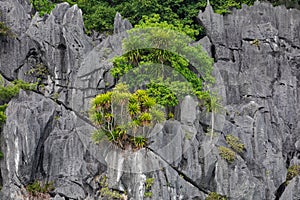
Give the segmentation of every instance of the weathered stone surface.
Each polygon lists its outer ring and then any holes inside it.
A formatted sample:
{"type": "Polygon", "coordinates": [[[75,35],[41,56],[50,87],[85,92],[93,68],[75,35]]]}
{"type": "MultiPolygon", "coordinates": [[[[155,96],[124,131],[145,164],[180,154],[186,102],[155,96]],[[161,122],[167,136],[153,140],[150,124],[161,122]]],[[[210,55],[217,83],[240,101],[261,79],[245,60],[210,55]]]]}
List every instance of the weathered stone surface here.
{"type": "Polygon", "coordinates": [[[294,178],[294,179],[290,181],[281,197],[281,199],[286,199],[295,200],[300,199],[300,193],[299,189],[300,185],[299,177],[298,177],[294,178]]]}
{"type": "Polygon", "coordinates": [[[5,162],[1,162],[1,174],[4,187],[2,191],[2,199],[12,199],[21,194],[25,195],[23,187],[32,181],[36,180],[54,182],[55,189],[54,192],[73,199],[86,197],[86,192],[97,192],[90,189],[90,184],[87,180],[101,173],[106,170],[104,157],[101,156],[101,148],[91,142],[90,135],[94,128],[75,113],[67,110],[53,101],[41,95],[30,92],[21,91],[18,97],[11,101],[6,111],[7,117],[7,122],[3,128],[2,134],[4,150],[3,150],[5,162]]]}
{"type": "MultiPolygon", "coordinates": [[[[287,166],[294,162],[298,162],[297,156],[299,152],[295,149],[297,139],[300,131],[298,125],[299,117],[299,67],[299,44],[298,35],[300,30],[299,23],[299,10],[288,10],[282,6],[273,8],[270,4],[262,3],[257,3],[251,7],[245,6],[240,10],[234,10],[231,15],[223,16],[214,14],[211,7],[207,7],[205,11],[198,16],[206,28],[214,49],[215,67],[220,74],[215,88],[225,88],[225,93],[220,91],[226,111],[226,120],[221,133],[225,135],[232,134],[238,137],[245,145],[245,152],[239,155],[235,164],[228,165],[222,160],[217,161],[215,175],[212,180],[211,189],[230,197],[230,199],[275,199],[276,191],[286,179],[287,166]],[[241,184],[236,180],[244,180],[241,184]]],[[[291,188],[288,193],[291,197],[298,195],[291,188]]],[[[219,145],[225,146],[224,140],[221,134],[219,145]]],[[[208,124],[206,120],[201,119],[202,123],[208,124]]],[[[212,158],[209,153],[206,158],[212,158]]],[[[281,197],[280,199],[293,199],[281,197]]]]}
{"type": "Polygon", "coordinates": [[[181,104],[181,110],[180,121],[186,124],[193,125],[196,119],[197,109],[197,103],[198,102],[194,101],[193,97],[189,96],[186,96],[183,100],[181,104]]]}
{"type": "Polygon", "coordinates": [[[0,162],[3,187],[0,199],[29,199],[25,186],[34,180],[47,181],[54,181],[55,189],[51,194],[52,199],[100,199],[101,177],[107,176],[108,187],[123,194],[124,198],[135,200],[144,198],[145,191],[152,191],[152,199],[204,199],[208,193],[214,191],[226,196],[233,200],[247,199],[299,199],[299,177],[293,178],[285,188],[287,168],[292,165],[300,163],[300,119],[299,105],[300,97],[300,56],[300,11],[281,7],[274,7],[265,3],[257,3],[251,7],[245,6],[241,9],[224,16],[213,13],[212,9],[209,5],[204,12],[200,12],[199,17],[207,32],[207,37],[199,41],[215,60],[215,68],[213,73],[216,78],[216,83],[211,89],[220,96],[224,110],[213,114],[204,112],[193,99],[186,97],[181,106],[180,121],[170,120],[164,124],[156,126],[149,139],[149,147],[145,149],[125,151],[103,142],[97,146],[92,142],[90,136],[94,128],[83,114],[89,109],[89,100],[97,94],[114,86],[116,80],[108,73],[112,66],[111,58],[122,54],[121,41],[126,35],[125,30],[133,27],[117,13],[115,20],[115,34],[104,39],[100,43],[85,36],[81,10],[76,6],[71,7],[65,3],[57,5],[50,15],[40,18],[37,13],[31,18],[31,9],[28,1],[2,0],[0,3],[1,17],[15,32],[16,38],[0,38],[0,72],[8,80],[19,78],[28,81],[39,81],[45,84],[45,90],[41,89],[40,94],[23,91],[11,101],[6,112],[8,118],[1,135],[1,148],[5,156],[0,162]],[[229,134],[236,135],[245,146],[244,152],[237,153],[234,163],[228,163],[220,156],[218,146],[230,147],[224,138],[229,134]],[[154,182],[150,189],[145,186],[146,178],[154,178],[154,182]],[[214,130],[210,132],[212,117],[214,118],[214,130]]]}

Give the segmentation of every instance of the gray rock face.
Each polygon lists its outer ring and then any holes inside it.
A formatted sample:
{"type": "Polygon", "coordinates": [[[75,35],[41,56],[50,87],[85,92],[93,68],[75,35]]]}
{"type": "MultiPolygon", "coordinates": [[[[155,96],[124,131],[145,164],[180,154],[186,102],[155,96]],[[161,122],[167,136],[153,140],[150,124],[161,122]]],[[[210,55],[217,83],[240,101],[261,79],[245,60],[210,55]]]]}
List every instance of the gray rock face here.
{"type": "Polygon", "coordinates": [[[86,120],[82,119],[75,113],[66,109],[48,98],[41,95],[30,92],[21,91],[18,97],[11,101],[6,111],[7,115],[7,122],[3,128],[2,139],[4,148],[3,152],[5,155],[1,165],[2,178],[4,187],[2,191],[2,199],[17,199],[17,195],[28,196],[24,187],[32,181],[37,180],[44,182],[49,182],[53,181],[56,189],[53,192],[69,198],[77,199],[86,197],[86,189],[92,194],[98,192],[93,187],[95,177],[106,169],[104,158],[99,153],[99,147],[91,142],[90,135],[94,129],[86,120]]]}
{"type": "Polygon", "coordinates": [[[223,16],[214,13],[209,5],[204,12],[200,12],[199,17],[207,32],[207,37],[199,41],[215,60],[214,74],[217,83],[211,88],[219,94],[224,110],[213,114],[204,112],[191,97],[186,97],[181,105],[180,114],[180,121],[170,120],[161,125],[157,125],[150,135],[148,148],[139,150],[122,150],[104,141],[96,146],[91,140],[91,134],[95,129],[83,113],[89,109],[89,102],[96,94],[110,89],[116,82],[109,72],[112,66],[111,60],[114,56],[122,54],[121,42],[132,25],[116,14],[114,34],[100,41],[94,41],[85,35],[81,10],[76,6],[71,7],[65,3],[57,5],[50,15],[40,18],[37,13],[31,18],[32,11],[28,1],[4,0],[0,2],[1,19],[9,25],[17,38],[0,38],[0,72],[7,80],[20,79],[27,81],[38,81],[46,86],[37,93],[21,91],[10,103],[6,111],[7,119],[1,134],[1,148],[5,157],[0,161],[2,189],[0,195],[0,199],[30,199],[25,187],[35,180],[54,183],[55,190],[49,193],[52,199],[109,199],[109,197],[101,197],[102,180],[106,175],[108,188],[122,194],[124,199],[205,199],[208,193],[214,191],[233,200],[266,199],[299,199],[299,177],[295,177],[285,186],[287,167],[300,163],[300,116],[299,112],[300,90],[300,11],[281,7],[274,7],[265,3],[257,3],[251,7],[243,6],[242,10],[234,10],[231,14],[223,16]],[[231,134],[238,137],[245,146],[244,152],[237,153],[233,163],[229,163],[221,157],[217,147],[222,146],[231,147],[226,143],[225,136],[231,134]],[[153,184],[147,187],[146,181],[153,177],[153,184]],[[214,130],[210,132],[212,117],[214,118],[214,130]]]}
{"type": "MultiPolygon", "coordinates": [[[[220,89],[224,104],[227,111],[225,124],[222,130],[223,135],[231,134],[238,136],[245,145],[246,151],[238,157],[238,163],[228,168],[225,163],[217,162],[214,180],[214,184],[211,189],[228,196],[232,199],[275,199],[276,191],[285,180],[287,167],[293,163],[299,165],[299,152],[296,148],[300,130],[298,122],[300,118],[299,111],[299,82],[300,78],[299,61],[299,14],[298,10],[288,10],[282,6],[273,8],[270,4],[262,3],[257,3],[251,7],[243,6],[242,10],[235,10],[229,15],[223,16],[214,14],[211,7],[207,7],[205,11],[199,14],[199,18],[207,29],[208,35],[214,48],[215,68],[221,74],[215,88],[220,89]],[[225,85],[225,94],[221,92],[225,85]]],[[[290,188],[288,194],[292,196],[298,195],[290,188]]],[[[283,197],[279,199],[293,199],[283,197]]]]}

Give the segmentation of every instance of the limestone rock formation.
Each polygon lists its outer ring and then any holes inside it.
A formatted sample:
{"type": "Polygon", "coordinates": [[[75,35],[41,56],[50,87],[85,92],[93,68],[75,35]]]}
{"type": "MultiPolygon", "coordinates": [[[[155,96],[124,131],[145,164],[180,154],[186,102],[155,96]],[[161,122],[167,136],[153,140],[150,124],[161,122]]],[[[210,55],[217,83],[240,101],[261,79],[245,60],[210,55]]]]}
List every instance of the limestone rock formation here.
{"type": "Polygon", "coordinates": [[[76,5],[71,7],[66,3],[58,4],[51,14],[41,17],[32,11],[29,1],[25,0],[0,0],[1,20],[7,24],[15,34],[15,38],[0,37],[0,73],[7,80],[22,79],[26,81],[38,81],[46,86],[35,92],[21,91],[19,95],[11,100],[6,111],[7,119],[1,134],[1,148],[5,156],[0,162],[2,189],[0,193],[0,199],[30,199],[26,186],[36,180],[43,182],[53,182],[55,189],[50,192],[49,198],[58,200],[69,199],[109,199],[108,195],[104,197],[100,190],[107,187],[119,194],[124,199],[204,199],[211,192],[216,192],[233,200],[250,199],[299,199],[299,176],[286,183],[287,168],[300,163],[300,55],[300,11],[283,7],[275,7],[266,3],[257,3],[252,7],[245,6],[241,9],[224,16],[214,13],[210,5],[198,17],[207,30],[207,37],[199,41],[210,55],[215,59],[214,72],[216,83],[213,89],[222,97],[223,112],[215,113],[215,125],[213,134],[209,131],[211,114],[203,112],[192,97],[186,97],[181,105],[180,120],[169,120],[163,125],[156,126],[153,131],[148,148],[139,150],[121,150],[104,141],[99,144],[92,143],[90,135],[95,129],[86,116],[90,99],[97,94],[113,87],[116,82],[109,72],[112,66],[111,58],[122,53],[121,42],[132,25],[117,14],[115,20],[114,35],[96,41],[85,35],[81,10],[76,5]],[[243,151],[236,154],[236,158],[231,164],[221,157],[218,147],[223,146],[230,147],[225,140],[229,134],[238,137],[245,147],[243,151]],[[146,182],[151,179],[153,183],[147,186],[146,182]]]}

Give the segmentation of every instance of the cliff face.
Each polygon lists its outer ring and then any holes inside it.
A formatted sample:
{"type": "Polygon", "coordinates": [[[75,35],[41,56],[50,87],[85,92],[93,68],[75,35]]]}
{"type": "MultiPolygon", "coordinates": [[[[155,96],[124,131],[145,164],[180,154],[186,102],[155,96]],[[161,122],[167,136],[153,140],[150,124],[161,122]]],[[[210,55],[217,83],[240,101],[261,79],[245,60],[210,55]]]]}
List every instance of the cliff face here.
{"type": "Polygon", "coordinates": [[[129,199],[144,199],[144,191],[150,191],[153,199],[204,199],[208,193],[214,191],[235,200],[246,199],[300,199],[300,182],[298,176],[285,184],[288,167],[300,163],[300,15],[300,11],[281,7],[273,7],[269,4],[259,3],[251,7],[244,7],[224,16],[214,14],[210,5],[198,17],[207,30],[207,36],[200,41],[215,60],[214,73],[217,80],[215,87],[222,99],[222,104],[227,112],[216,114],[215,136],[211,139],[205,132],[209,123],[210,115],[201,112],[193,99],[186,97],[181,105],[180,121],[169,121],[162,127],[156,127],[148,149],[136,151],[121,151],[105,142],[97,145],[92,142],[90,136],[94,128],[85,116],[91,98],[101,91],[109,89],[114,85],[114,81],[108,72],[112,65],[110,61],[113,56],[122,54],[121,42],[125,35],[124,31],[132,27],[129,22],[116,14],[114,36],[93,40],[84,34],[81,10],[76,6],[71,7],[67,4],[59,4],[50,15],[40,18],[37,13],[33,16],[27,0],[5,0],[0,2],[1,20],[10,26],[16,38],[0,37],[0,72],[6,80],[21,79],[28,81],[38,81],[46,85],[38,93],[21,91],[10,103],[6,111],[7,119],[1,134],[1,149],[5,156],[0,162],[3,188],[0,194],[0,199],[30,199],[25,186],[36,179],[45,182],[54,182],[55,190],[51,192],[49,198],[58,199],[99,199],[101,183],[106,175],[108,186],[129,199]],[[231,164],[220,157],[218,146],[226,146],[225,136],[230,134],[237,136],[245,145],[245,151],[237,155],[236,160],[231,164]],[[147,188],[145,182],[151,178],[155,178],[153,184],[147,188]]]}

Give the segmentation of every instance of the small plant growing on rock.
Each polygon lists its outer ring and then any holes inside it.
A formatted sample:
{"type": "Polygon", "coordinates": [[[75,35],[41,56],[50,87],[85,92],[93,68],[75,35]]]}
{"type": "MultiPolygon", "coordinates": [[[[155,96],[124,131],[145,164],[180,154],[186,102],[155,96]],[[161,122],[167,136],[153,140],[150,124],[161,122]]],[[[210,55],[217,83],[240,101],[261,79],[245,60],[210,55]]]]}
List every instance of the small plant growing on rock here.
{"type": "Polygon", "coordinates": [[[13,38],[14,36],[13,32],[12,32],[8,26],[6,26],[4,22],[0,22],[0,37],[3,36],[7,36],[13,38]]]}
{"type": "Polygon", "coordinates": [[[292,165],[292,166],[288,168],[287,176],[286,180],[287,178],[287,181],[291,180],[295,177],[300,175],[300,165],[292,165]]]}
{"type": "Polygon", "coordinates": [[[227,200],[227,197],[221,195],[215,192],[210,192],[209,195],[204,199],[207,200],[227,200]]]}
{"type": "Polygon", "coordinates": [[[227,135],[226,138],[226,143],[234,150],[238,153],[242,153],[243,152],[245,148],[243,143],[240,142],[239,138],[236,137],[232,135],[227,135]]]}
{"type": "Polygon", "coordinates": [[[99,129],[92,135],[92,139],[97,143],[101,140],[105,138],[122,148],[130,145],[136,148],[142,148],[146,146],[147,140],[147,128],[150,128],[157,123],[164,121],[164,112],[162,112],[156,104],[155,99],[149,97],[145,90],[138,90],[134,93],[130,93],[127,84],[117,84],[112,91],[96,96],[92,101],[92,107],[90,111],[90,118],[99,129]]]}
{"type": "Polygon", "coordinates": [[[236,156],[235,152],[228,148],[223,146],[222,146],[218,147],[218,148],[220,156],[224,159],[229,163],[233,163],[234,159],[235,161],[236,156]]]}
{"type": "Polygon", "coordinates": [[[31,184],[27,185],[26,188],[30,195],[33,196],[44,197],[48,195],[44,195],[54,190],[55,189],[53,185],[53,182],[49,182],[49,183],[42,184],[38,181],[36,181],[31,184]]]}
{"type": "Polygon", "coordinates": [[[137,148],[141,148],[145,147],[146,143],[147,143],[147,139],[145,137],[141,136],[135,136],[137,137],[133,137],[132,140],[134,144],[137,148]]]}
{"type": "Polygon", "coordinates": [[[153,178],[147,178],[145,182],[145,188],[144,197],[147,198],[153,197],[152,196],[151,188],[153,184],[155,179],[153,178]]]}
{"type": "Polygon", "coordinates": [[[252,45],[256,45],[255,46],[259,47],[259,43],[260,43],[258,39],[255,39],[249,43],[252,45]]]}
{"type": "Polygon", "coordinates": [[[26,73],[25,71],[25,75],[31,75],[35,77],[40,77],[38,78],[44,77],[49,74],[48,68],[44,65],[44,64],[40,63],[38,64],[33,68],[29,70],[26,73]]]}
{"type": "Polygon", "coordinates": [[[100,180],[100,188],[101,186],[100,192],[100,196],[103,197],[107,198],[108,199],[114,199],[123,200],[127,199],[126,193],[123,194],[118,191],[109,189],[107,181],[107,177],[105,176],[103,176],[100,180]]]}

